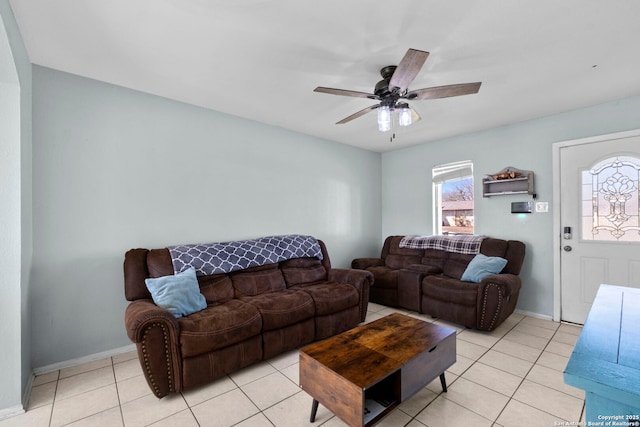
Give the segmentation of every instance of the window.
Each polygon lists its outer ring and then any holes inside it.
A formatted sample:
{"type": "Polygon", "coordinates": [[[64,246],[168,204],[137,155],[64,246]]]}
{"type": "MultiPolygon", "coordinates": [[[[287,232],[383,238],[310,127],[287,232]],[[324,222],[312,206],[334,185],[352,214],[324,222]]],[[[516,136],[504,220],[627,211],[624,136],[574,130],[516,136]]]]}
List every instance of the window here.
{"type": "Polygon", "coordinates": [[[628,156],[618,156],[601,161],[590,169],[582,172],[582,238],[586,240],[640,242],[640,195],[639,191],[640,177],[640,159],[628,156]]]}
{"type": "Polygon", "coordinates": [[[435,166],[432,171],[432,177],[434,189],[434,234],[474,234],[474,201],[473,166],[471,161],[458,162],[435,166]]]}

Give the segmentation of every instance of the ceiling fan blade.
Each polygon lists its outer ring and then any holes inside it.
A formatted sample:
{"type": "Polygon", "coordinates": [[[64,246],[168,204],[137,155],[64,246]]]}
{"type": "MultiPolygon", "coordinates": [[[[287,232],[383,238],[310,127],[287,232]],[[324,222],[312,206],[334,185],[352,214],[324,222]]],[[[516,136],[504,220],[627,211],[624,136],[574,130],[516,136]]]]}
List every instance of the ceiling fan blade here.
{"type": "Polygon", "coordinates": [[[415,78],[424,64],[429,54],[429,52],[422,51],[413,49],[409,49],[397,67],[392,76],[389,83],[389,88],[399,88],[399,92],[404,92],[415,78]]]}
{"type": "Polygon", "coordinates": [[[363,92],[347,90],[333,88],[321,87],[317,87],[313,92],[317,92],[337,95],[354,97],[363,98],[376,99],[380,98],[376,95],[372,94],[363,92]]]}
{"type": "Polygon", "coordinates": [[[344,124],[350,121],[360,117],[376,109],[381,105],[377,104],[376,104],[359,111],[343,119],[336,123],[337,124],[344,124]]]}
{"type": "Polygon", "coordinates": [[[420,89],[409,92],[403,97],[410,100],[418,100],[433,99],[451,97],[472,94],[474,94],[478,92],[482,82],[476,82],[474,83],[456,84],[420,89]]]}

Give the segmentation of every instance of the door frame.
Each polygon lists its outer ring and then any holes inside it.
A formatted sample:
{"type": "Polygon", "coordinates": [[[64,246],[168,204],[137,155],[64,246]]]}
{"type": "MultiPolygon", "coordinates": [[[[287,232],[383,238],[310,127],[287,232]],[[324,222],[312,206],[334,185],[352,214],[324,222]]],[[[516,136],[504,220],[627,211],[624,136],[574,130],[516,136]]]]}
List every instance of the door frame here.
{"type": "Polygon", "coordinates": [[[617,139],[640,136],[640,129],[634,129],[634,130],[618,132],[557,142],[552,144],[552,150],[553,204],[553,246],[554,250],[553,257],[553,320],[557,322],[561,320],[561,250],[562,245],[561,222],[561,182],[560,153],[562,148],[580,145],[596,143],[617,139]]]}

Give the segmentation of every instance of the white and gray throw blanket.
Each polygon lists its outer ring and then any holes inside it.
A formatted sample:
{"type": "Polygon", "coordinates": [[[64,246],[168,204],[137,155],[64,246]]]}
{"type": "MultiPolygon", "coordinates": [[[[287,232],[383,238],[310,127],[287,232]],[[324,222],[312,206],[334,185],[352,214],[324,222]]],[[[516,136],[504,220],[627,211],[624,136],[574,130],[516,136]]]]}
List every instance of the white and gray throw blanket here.
{"type": "Polygon", "coordinates": [[[251,267],[275,263],[289,259],[305,257],[314,257],[322,260],[323,256],[319,243],[314,237],[302,235],[284,235],[280,236],[272,236],[249,240],[202,244],[180,245],[168,247],[172,260],[174,272],[179,273],[191,267],[195,268],[197,275],[207,275],[231,272],[251,267]]]}
{"type": "Polygon", "coordinates": [[[479,254],[481,243],[487,237],[482,235],[444,235],[424,236],[413,235],[402,237],[399,247],[403,248],[420,249],[434,249],[464,254],[479,254]]]}

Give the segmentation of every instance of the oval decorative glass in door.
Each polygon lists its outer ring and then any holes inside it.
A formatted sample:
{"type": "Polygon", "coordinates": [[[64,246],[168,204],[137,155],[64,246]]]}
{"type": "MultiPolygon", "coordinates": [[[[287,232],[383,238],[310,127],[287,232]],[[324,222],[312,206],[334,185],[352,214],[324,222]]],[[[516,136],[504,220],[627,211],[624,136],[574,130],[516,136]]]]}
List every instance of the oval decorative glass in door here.
{"type": "Polygon", "coordinates": [[[639,192],[640,170],[640,159],[633,156],[622,156],[611,157],[599,162],[590,169],[582,171],[582,239],[586,240],[640,242],[640,197],[639,192]]]}

